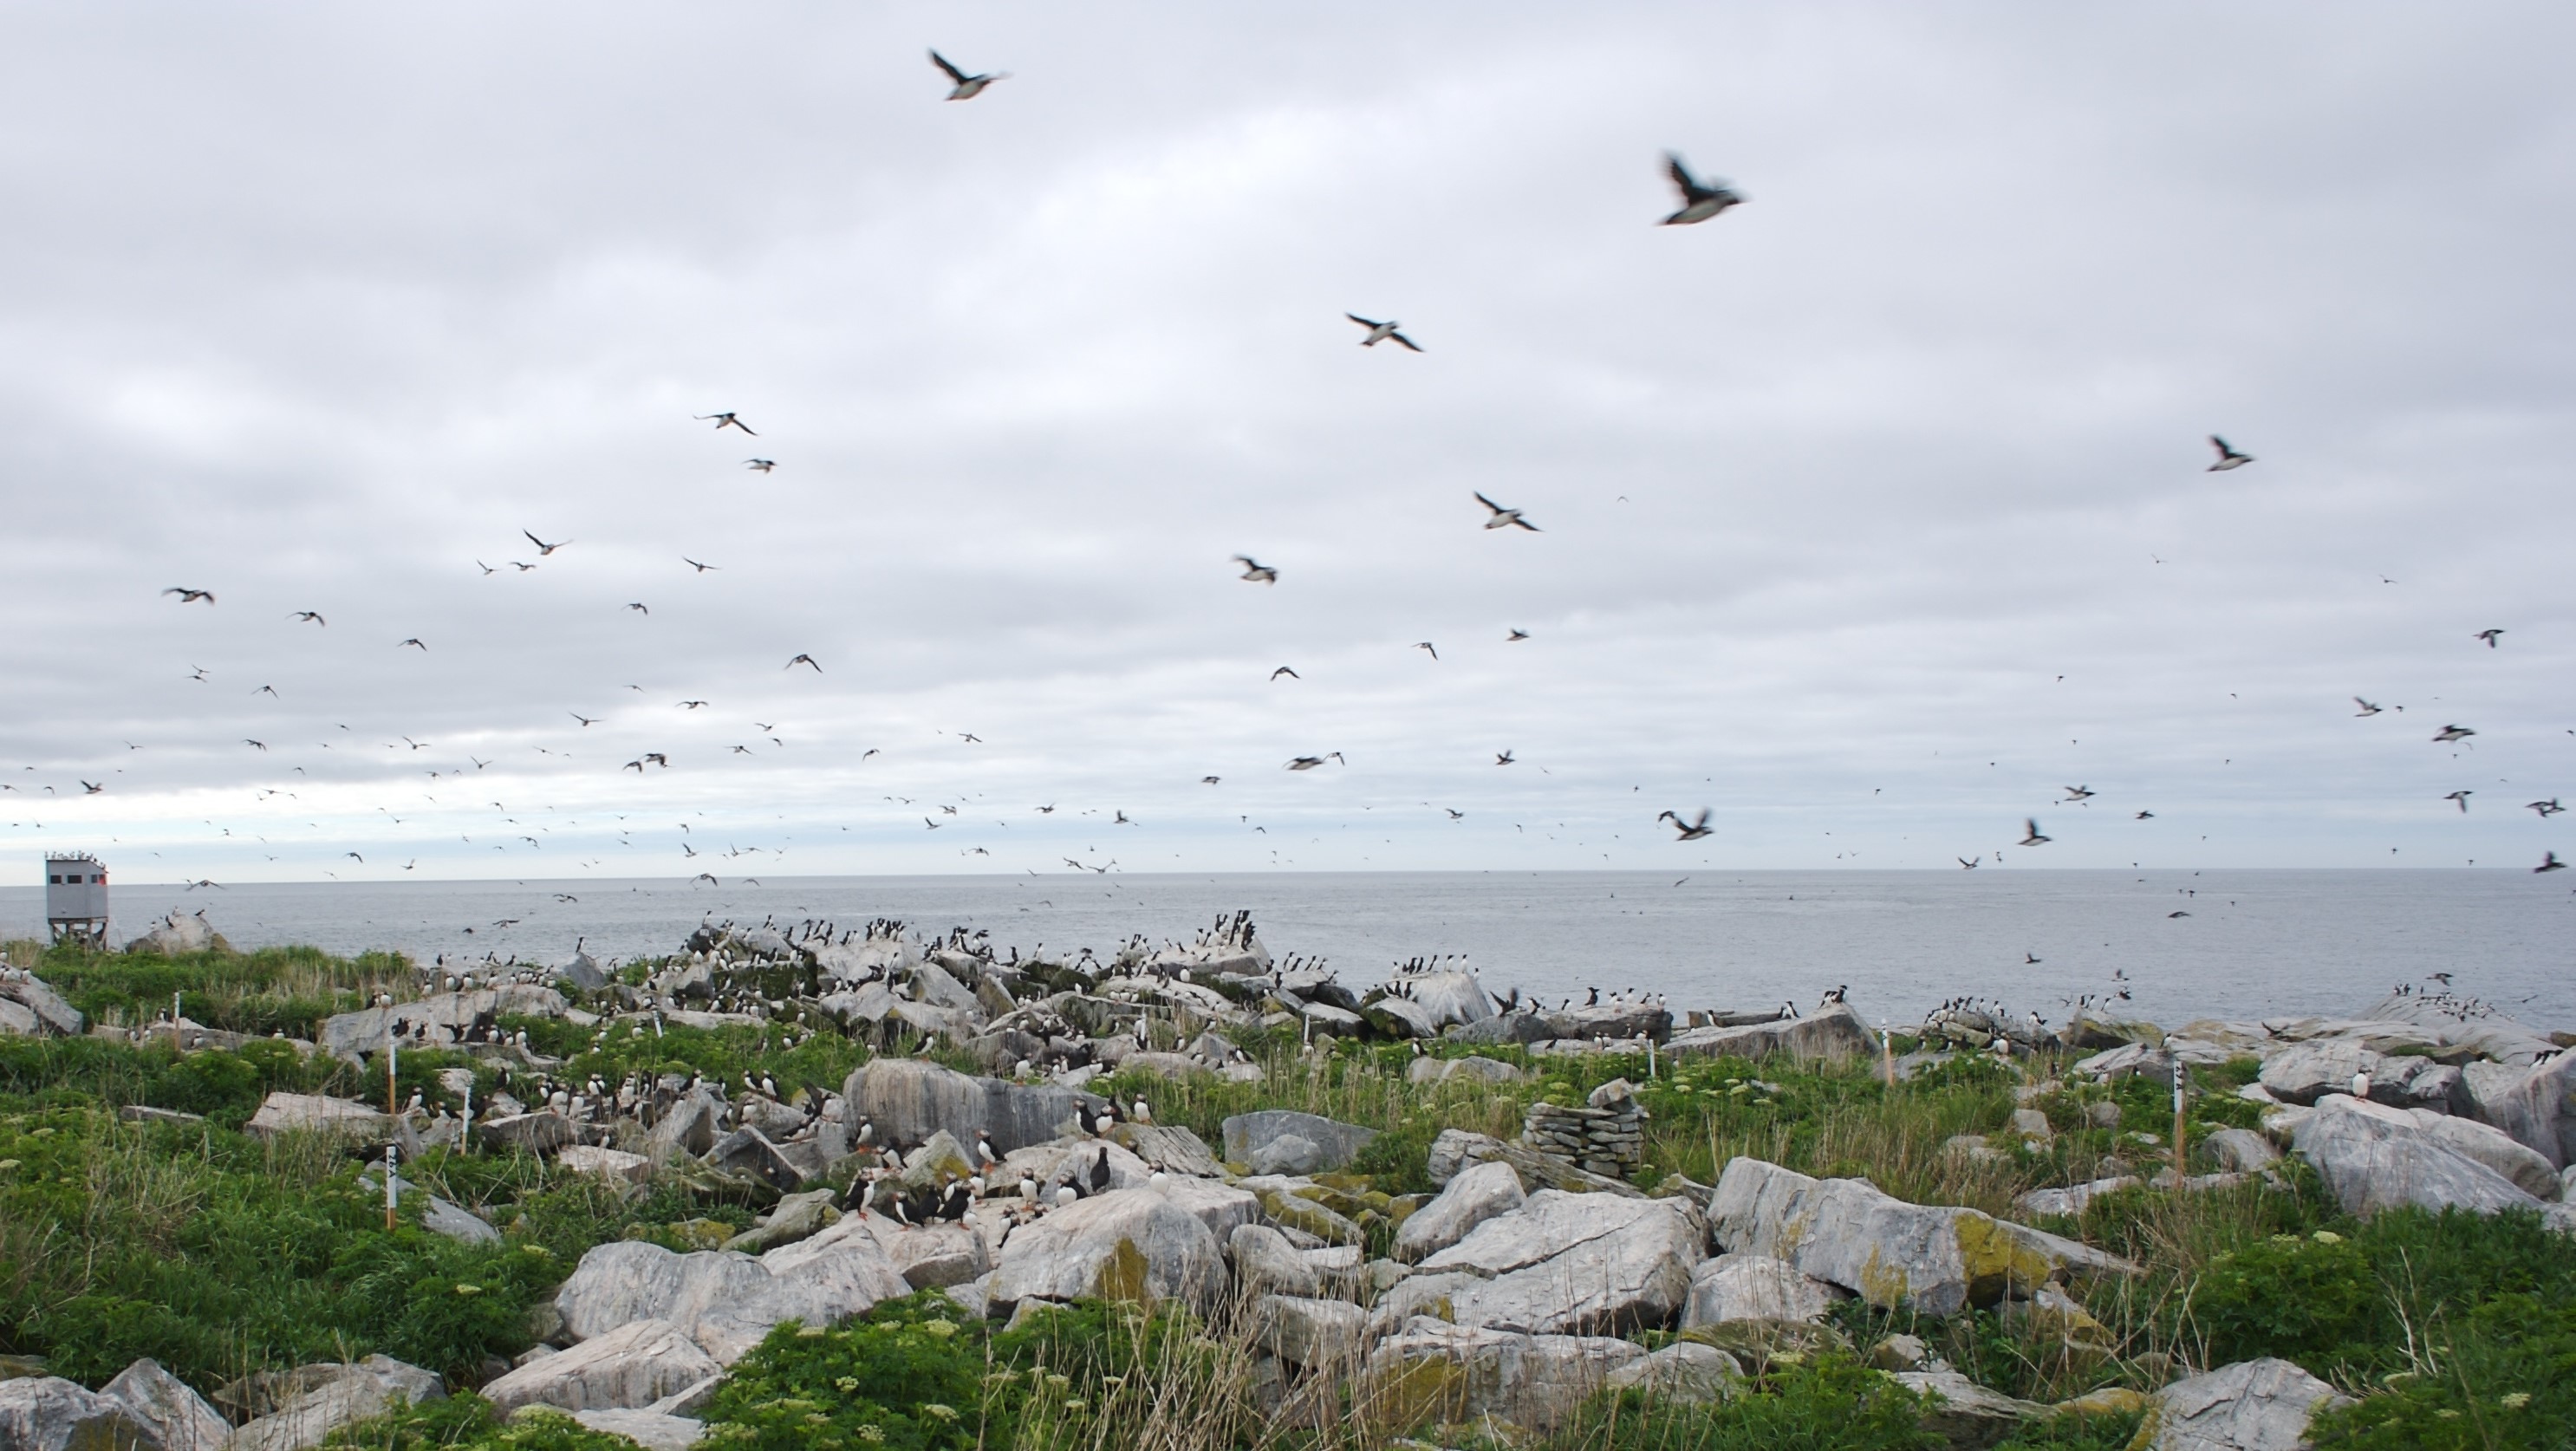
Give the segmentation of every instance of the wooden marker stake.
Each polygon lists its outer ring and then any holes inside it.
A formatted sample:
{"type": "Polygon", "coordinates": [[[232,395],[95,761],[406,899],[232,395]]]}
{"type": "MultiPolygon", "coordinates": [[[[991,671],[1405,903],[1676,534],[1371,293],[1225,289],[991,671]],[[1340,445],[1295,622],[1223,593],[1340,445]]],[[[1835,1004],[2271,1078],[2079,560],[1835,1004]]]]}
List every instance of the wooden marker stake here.
{"type": "Polygon", "coordinates": [[[2178,1060],[2174,1066],[2173,1168],[2176,1192],[2182,1190],[2187,1166],[2186,1148],[2185,1083],[2182,1064],[2178,1060]]]}

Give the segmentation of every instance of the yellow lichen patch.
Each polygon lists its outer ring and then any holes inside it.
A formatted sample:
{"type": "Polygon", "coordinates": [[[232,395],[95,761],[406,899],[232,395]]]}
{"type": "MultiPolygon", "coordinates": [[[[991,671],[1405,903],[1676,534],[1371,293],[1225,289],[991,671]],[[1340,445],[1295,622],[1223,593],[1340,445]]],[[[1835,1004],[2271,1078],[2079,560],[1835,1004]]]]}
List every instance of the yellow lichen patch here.
{"type": "Polygon", "coordinates": [[[1096,1298],[1118,1301],[1143,1301],[1149,1296],[1147,1259],[1130,1238],[1121,1237],[1096,1271],[1091,1292],[1096,1298]]]}
{"type": "Polygon", "coordinates": [[[2113,1386],[2103,1388],[2058,1403],[2053,1409],[2058,1413],[2085,1416],[2123,1415],[2147,1411],[2153,1399],[2146,1394],[2130,1388],[2113,1386]]]}
{"type": "Polygon", "coordinates": [[[1464,1367],[1446,1358],[1428,1358],[1405,1365],[1402,1369],[1374,1379],[1357,1410],[1379,1432],[1401,1432],[1431,1421],[1449,1419],[1464,1411],[1469,1381],[1464,1367]]]}
{"type": "Polygon", "coordinates": [[[1990,1304],[2017,1290],[2026,1294],[2046,1282],[2055,1267],[2047,1256],[2026,1246],[1999,1223],[1982,1214],[1962,1212],[1954,1217],[1953,1226],[1971,1304],[1990,1304]]]}
{"type": "Polygon", "coordinates": [[[1868,1259],[1859,1273],[1859,1290],[1868,1303],[1881,1308],[1896,1308],[1910,1295],[1910,1277],[1904,1267],[1887,1262],[1878,1246],[1873,1245],[1868,1259]]]}

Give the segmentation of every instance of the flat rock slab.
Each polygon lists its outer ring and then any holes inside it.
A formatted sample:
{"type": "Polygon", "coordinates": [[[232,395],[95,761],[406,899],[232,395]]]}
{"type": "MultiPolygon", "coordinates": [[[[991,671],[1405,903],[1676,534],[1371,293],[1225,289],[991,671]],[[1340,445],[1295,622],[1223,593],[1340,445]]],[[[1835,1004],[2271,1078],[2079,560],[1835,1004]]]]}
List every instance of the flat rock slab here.
{"type": "Polygon", "coordinates": [[[1206,1309],[1226,1284],[1224,1263],[1217,1239],[1200,1219],[1149,1188],[1113,1191],[1055,1209],[1013,1232],[1003,1247],[988,1290],[990,1304],[999,1312],[1029,1299],[1059,1301],[1091,1298],[1139,1301],[1177,1299],[1206,1309]]]}
{"type": "Polygon", "coordinates": [[[2234,1364],[2169,1385],[2155,1395],[2135,1445],[2150,1451],[2305,1451],[2308,1423],[2319,1409],[2352,1402],[2289,1361],[2264,1359],[2234,1364]]]}
{"type": "Polygon", "coordinates": [[[325,1020],[316,1034],[317,1045],[334,1055],[352,1059],[382,1051],[389,1025],[400,1035],[402,1048],[412,1046],[411,1030],[416,1026],[428,1029],[425,1046],[449,1047],[480,1019],[488,1022],[502,1016],[560,1018],[568,1011],[568,1002],[552,988],[525,984],[510,984],[495,988],[436,994],[413,1001],[335,1015],[325,1020]]]}
{"type": "Polygon", "coordinates": [[[1754,1060],[1784,1054],[1800,1060],[1840,1060],[1879,1053],[1879,1040],[1848,1004],[1837,1004],[1812,1016],[1741,1026],[1692,1029],[1674,1036],[1664,1045],[1667,1053],[1706,1056],[1731,1056],[1754,1060]]]}
{"type": "Polygon", "coordinates": [[[1485,1220],[1458,1243],[1423,1260],[1424,1272],[1461,1271],[1478,1276],[1479,1282],[1452,1292],[1450,1302],[1455,1323],[1540,1334],[1623,1329],[1666,1323],[1688,1296],[1693,1268],[1705,1254],[1708,1227],[1698,1209],[1684,1199],[1629,1199],[1541,1190],[1516,1208],[1485,1220]]]}
{"type": "Polygon", "coordinates": [[[1520,1207],[1528,1195],[1517,1172],[1508,1164],[1496,1160],[1469,1167],[1451,1177],[1438,1195],[1402,1221],[1393,1240],[1393,1256],[1410,1263],[1451,1248],[1484,1222],[1520,1207]]]}
{"type": "Polygon", "coordinates": [[[1419,1316],[1375,1346],[1367,1362],[1369,1389],[1363,1402],[1371,1419],[1390,1429],[1404,1429],[1430,1422],[1469,1422],[1487,1416],[1542,1434],[1558,1427],[1613,1374],[1648,1355],[1642,1346],[1622,1339],[1520,1333],[1455,1325],[1419,1316]]]}
{"type": "Polygon", "coordinates": [[[240,1426],[227,1443],[228,1451],[307,1451],[346,1425],[387,1414],[398,1399],[416,1404],[445,1397],[439,1378],[431,1372],[380,1356],[373,1356],[353,1365],[299,1368],[299,1372],[330,1371],[330,1377],[291,1398],[273,1412],[240,1426]]]}
{"type": "Polygon", "coordinates": [[[255,1137],[267,1138],[283,1132],[308,1132],[363,1142],[389,1137],[395,1132],[395,1119],[363,1103],[322,1096],[287,1093],[271,1092],[244,1126],[244,1131],[255,1137]]]}
{"type": "Polygon", "coordinates": [[[1269,1172],[1316,1173],[1345,1166],[1376,1138],[1379,1131],[1290,1110],[1265,1110],[1226,1118],[1221,1125],[1224,1156],[1228,1162],[1251,1163],[1258,1152],[1280,1138],[1293,1136],[1314,1147],[1316,1162],[1310,1167],[1269,1172]]]}
{"type": "Polygon", "coordinates": [[[1702,1262],[1693,1269],[1680,1325],[1685,1329],[1735,1320],[1755,1319],[1800,1322],[1818,1322],[1847,1293],[1799,1271],[1793,1264],[1767,1255],[1728,1252],[1702,1262]]]}
{"type": "Polygon", "coordinates": [[[1729,1162],[1711,1199],[1710,1218],[1717,1242],[1727,1250],[1770,1255],[1815,1278],[1843,1287],[1885,1308],[1907,1303],[1924,1314],[1947,1315],[2018,1292],[2026,1295],[2059,1274],[2137,1273],[2137,1267],[2115,1256],[1966,1208],[1913,1205],[1893,1198],[1861,1179],[1816,1179],[1747,1156],[1729,1162]]]}
{"type": "Polygon", "coordinates": [[[944,1130],[961,1143],[971,1143],[979,1129],[989,1132],[997,1154],[1050,1141],[1086,1107],[1096,1112],[1108,1102],[1099,1096],[1053,1085],[1023,1085],[958,1073],[926,1060],[878,1057],[852,1072],[842,1090],[853,1122],[862,1113],[875,1123],[877,1143],[909,1148],[944,1130]]]}
{"type": "Polygon", "coordinates": [[[720,1374],[721,1367],[681,1326],[665,1319],[636,1320],[556,1354],[539,1358],[482,1387],[483,1397],[505,1412],[534,1404],[570,1411],[644,1408],[720,1374]]]}

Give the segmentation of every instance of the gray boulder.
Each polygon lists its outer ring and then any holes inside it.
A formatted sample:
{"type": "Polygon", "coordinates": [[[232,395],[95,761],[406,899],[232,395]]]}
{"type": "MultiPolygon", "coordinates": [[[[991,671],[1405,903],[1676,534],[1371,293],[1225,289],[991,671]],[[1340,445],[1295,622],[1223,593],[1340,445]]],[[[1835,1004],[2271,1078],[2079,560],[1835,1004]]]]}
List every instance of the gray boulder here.
{"type": "Polygon", "coordinates": [[[153,952],[172,956],[209,950],[215,945],[216,935],[201,911],[194,914],[182,915],[174,909],[144,935],[128,942],[126,952],[153,952]]]}
{"type": "Polygon", "coordinates": [[[85,1028],[85,1017],[44,982],[31,976],[24,978],[0,978],[0,1000],[12,1001],[25,1008],[42,1030],[56,1036],[79,1036],[85,1028]]]}
{"type": "Polygon", "coordinates": [[[1367,1315],[1359,1306],[1346,1301],[1264,1294],[1253,1305],[1258,1344],[1288,1364],[1310,1370],[1357,1365],[1361,1359],[1367,1315]]]}
{"type": "MultiPolygon", "coordinates": [[[[2081,1215],[2094,1197],[2138,1185],[2141,1181],[2136,1175],[2117,1175],[2070,1186],[2040,1188],[2023,1193],[2012,1200],[2015,1212],[2027,1218],[2070,1217],[2081,1215]]],[[[2264,1148],[2269,1153],[2269,1143],[2265,1140],[2264,1148]]],[[[2260,1142],[2261,1135],[2253,1135],[2260,1142]]]]}
{"type": "Polygon", "coordinates": [[[510,984],[498,987],[434,994],[411,1001],[335,1015],[323,1021],[314,1038],[319,1048],[350,1060],[382,1051],[389,1027],[410,1047],[413,1028],[425,1029],[430,1046],[449,1046],[480,1018],[507,1016],[562,1018],[570,1006],[553,988],[526,984],[510,984]]]}
{"type": "Polygon", "coordinates": [[[2528,1070],[2489,1110],[2489,1121],[2560,1168],[2576,1165],[2576,1053],[2563,1052],[2528,1070]]]}
{"type": "Polygon", "coordinates": [[[0,1034],[23,1036],[38,1036],[42,1034],[42,1022],[32,1010],[13,1000],[0,997],[0,1034]]]}
{"type": "Polygon", "coordinates": [[[756,1262],[769,1279],[748,1297],[711,1306],[689,1327],[693,1338],[721,1365],[730,1366],[762,1340],[777,1325],[790,1319],[820,1329],[866,1312],[880,1301],[902,1297],[913,1290],[871,1234],[814,1238],[768,1251],[756,1262]]]}
{"type": "Polygon", "coordinates": [[[1113,1131],[1112,1138],[1130,1150],[1145,1164],[1172,1174],[1214,1179],[1223,1177],[1224,1170],[1206,1144],[1186,1127],[1120,1122],[1113,1131]]]}
{"type": "Polygon", "coordinates": [[[1442,1028],[1475,1024],[1495,1017],[1494,1002],[1471,971],[1442,971],[1404,975],[1398,979],[1408,1000],[1423,1011],[1437,1031],[1442,1028]]]}
{"type": "Polygon", "coordinates": [[[2545,1157],[2490,1125],[2421,1108],[2407,1110],[2419,1130],[2447,1147],[2498,1172],[2526,1192],[2544,1201],[2560,1198],[2560,1177],[2545,1157]]]}
{"type": "Polygon", "coordinates": [[[913,1289],[944,1288],[971,1283],[988,1273],[992,1266],[989,1242],[975,1227],[957,1223],[941,1222],[905,1227],[880,1215],[848,1216],[810,1242],[819,1250],[855,1234],[870,1238],[905,1284],[913,1289]]]}
{"type": "Polygon", "coordinates": [[[1324,1274],[1306,1261],[1279,1230],[1265,1225],[1245,1224],[1232,1230],[1225,1242],[1238,1292],[1244,1295],[1279,1295],[1293,1297],[1314,1297],[1321,1293],[1324,1274]]]}
{"type": "MultiPolygon", "coordinates": [[[[162,1368],[155,1359],[137,1359],[99,1391],[102,1396],[121,1403],[132,1417],[149,1429],[163,1451],[221,1451],[233,1429],[220,1413],[192,1388],[162,1368]]],[[[7,1442],[6,1434],[0,1434],[0,1445],[7,1442]]]]}
{"type": "Polygon", "coordinates": [[[794,1192],[806,1178],[805,1167],[756,1128],[737,1128],[718,1142],[705,1157],[708,1163],[725,1172],[757,1179],[784,1194],[794,1192]]]}
{"type": "Polygon", "coordinates": [[[1923,1420],[1953,1446],[1985,1446],[2001,1439],[2026,1421],[2043,1417],[2051,1410],[2047,1405],[2017,1399],[1979,1385],[1955,1369],[1896,1372],[1892,1377],[1910,1390],[1930,1393],[1939,1398],[1923,1420]]]}
{"type": "Polygon", "coordinates": [[[1390,1427],[1408,1427],[1428,1422],[1474,1422],[1486,1416],[1543,1434],[1557,1428],[1614,1373],[1647,1356],[1643,1347],[1623,1339],[1559,1335],[1536,1335],[1459,1325],[1419,1316],[1377,1344],[1367,1362],[1372,1410],[1390,1427]]]}
{"type": "Polygon", "coordinates": [[[559,1168],[621,1184],[642,1186],[651,1178],[653,1161],[649,1156],[600,1146],[575,1144],[559,1150],[555,1162],[559,1168]]]}
{"type": "Polygon", "coordinates": [[[645,1241],[612,1241],[588,1250],[553,1301],[570,1336],[587,1341],[638,1320],[664,1320],[687,1328],[718,1304],[747,1299],[766,1288],[769,1276],[758,1260],[742,1254],[710,1250],[681,1255],[645,1241]]]}
{"type": "Polygon", "coordinates": [[[943,1129],[960,1143],[972,1142],[978,1129],[989,1131],[997,1154],[1051,1141],[1084,1105],[1096,1110],[1107,1102],[1104,1098],[1049,1084],[1019,1085],[997,1079],[969,1077],[923,1059],[876,1058],[853,1072],[842,1089],[852,1122],[862,1113],[874,1121],[878,1142],[903,1147],[921,1144],[943,1129]]]}
{"type": "Polygon", "coordinates": [[[2339,1094],[2327,1096],[2295,1126],[2292,1143],[2296,1152],[2310,1161],[2347,1212],[2364,1215],[2401,1204],[2435,1210],[2455,1206],[2486,1214],[2508,1208],[2538,1208],[2540,1201],[2500,1173],[2421,1129],[2409,1112],[2339,1094]]]}
{"type": "Polygon", "coordinates": [[[550,1108],[537,1111],[483,1120],[475,1126],[476,1137],[484,1147],[497,1150],[515,1149],[537,1155],[553,1153],[577,1141],[580,1130],[572,1119],[550,1108]]]}
{"type": "Polygon", "coordinates": [[[1485,1221],[1518,1208],[1528,1196],[1516,1171],[1508,1164],[1498,1161],[1479,1164],[1453,1175],[1437,1196],[1405,1219],[1395,1232],[1392,1251],[1395,1258],[1409,1263],[1452,1247],[1485,1221]]]}
{"type": "Polygon", "coordinates": [[[1261,1172],[1313,1173],[1345,1166],[1378,1134],[1377,1130],[1346,1124],[1311,1114],[1287,1110],[1264,1110],[1226,1118],[1221,1125],[1224,1158],[1229,1162],[1251,1163],[1259,1149],[1291,1134],[1313,1146],[1317,1162],[1310,1168],[1269,1170],[1261,1172]]]}
{"type": "Polygon", "coordinates": [[[769,1249],[807,1239],[840,1220],[837,1206],[838,1192],[828,1187],[806,1193],[786,1195],[761,1223],[723,1243],[721,1250],[758,1255],[769,1249]]]}
{"type": "Polygon", "coordinates": [[[1818,1322],[1844,1294],[1833,1286],[1804,1274],[1787,1262],[1767,1255],[1726,1253],[1702,1262],[1693,1269],[1681,1322],[1684,1329],[1734,1320],[1754,1319],[1799,1322],[1818,1322]]]}
{"type": "Polygon", "coordinates": [[[40,1375],[0,1381],[0,1447],[10,1451],[160,1451],[152,1428],[137,1418],[121,1400],[91,1392],[71,1380],[40,1375]]]}
{"type": "Polygon", "coordinates": [[[1168,1177],[1156,1191],[1169,1203],[1198,1219],[1222,1245],[1237,1227],[1257,1222],[1262,1212],[1258,1197],[1247,1191],[1205,1179],[1168,1177]]]}
{"type": "Polygon", "coordinates": [[[313,1133],[354,1143],[375,1142],[396,1133],[394,1118],[363,1103],[329,1097],[272,1091],[243,1127],[253,1137],[266,1138],[287,1132],[313,1133]]]}
{"type": "Polygon", "coordinates": [[[1542,1190],[1508,1212],[1486,1219],[1456,1244],[1427,1257],[1421,1267],[1427,1272],[1464,1271],[1481,1279],[1449,1295],[1455,1323],[1542,1334],[1622,1330],[1666,1323],[1687,1299],[1692,1269],[1705,1254],[1708,1226],[1697,1208],[1685,1199],[1630,1199],[1542,1190]]]}
{"type": "Polygon", "coordinates": [[[572,1412],[601,1409],[640,1409],[722,1373],[719,1364],[678,1324],[658,1318],[638,1319],[566,1350],[525,1364],[481,1388],[483,1397],[504,1412],[530,1405],[545,1405],[572,1412]]]}
{"type": "Polygon", "coordinates": [[[1311,1176],[1334,1167],[1329,1154],[1323,1147],[1294,1132],[1279,1135],[1253,1149],[1248,1157],[1248,1167],[1255,1176],[1311,1176]]]}
{"type": "Polygon", "coordinates": [[[1708,1405],[1727,1399],[1740,1389],[1744,1374],[1739,1362],[1723,1350],[1691,1342],[1679,1342],[1628,1363],[1606,1377],[1603,1384],[1610,1390],[1637,1389],[1656,1399],[1684,1405],[1708,1405]]]}
{"type": "Polygon", "coordinates": [[[1450,1041],[1473,1045],[1529,1044],[1548,1040],[1556,1036],[1546,1018],[1532,1008],[1502,1013],[1467,1025],[1448,1029],[1445,1036],[1450,1041]]]}
{"type": "Polygon", "coordinates": [[[720,1134],[724,1104],[716,1094],[702,1085],[668,1107],[647,1133],[645,1154],[656,1163],[669,1163],[678,1158],[700,1156],[712,1149],[720,1134]]]}
{"type": "Polygon", "coordinates": [[[572,1419],[589,1430],[626,1439],[651,1451],[686,1451],[704,1435],[704,1423],[696,1418],[661,1414],[648,1410],[585,1410],[572,1413],[572,1419]]]}
{"type": "Polygon", "coordinates": [[[299,1368],[300,1377],[318,1381],[271,1412],[237,1428],[227,1444],[227,1451],[307,1451],[344,1426],[388,1414],[398,1400],[416,1404],[444,1398],[444,1388],[434,1373],[377,1354],[353,1365],[299,1368]],[[321,1378],[305,1373],[322,1372],[321,1378]]]}
{"type": "Polygon", "coordinates": [[[2279,1156],[2267,1139],[2254,1130],[2228,1128],[2215,1131],[2204,1138],[2203,1147],[2224,1170],[2235,1172],[2251,1172],[2260,1170],[2275,1162],[2279,1156]]]}
{"type": "Polygon", "coordinates": [[[1370,1026],[1387,1037],[1399,1039],[1416,1039],[1434,1037],[1440,1033],[1440,1021],[1428,1010],[1408,998],[1387,995],[1371,997],[1363,1002],[1360,1013],[1370,1026]]]}
{"type": "Polygon", "coordinates": [[[2329,1386],[2286,1360],[2264,1359],[2234,1364],[2169,1385],[2155,1394],[2135,1444],[2147,1451],[2305,1451],[2308,1424],[2319,1409],[2352,1403],[2329,1386]]]}
{"type": "Polygon", "coordinates": [[[461,1243],[476,1244],[500,1243],[502,1236],[494,1226],[479,1216],[453,1203],[433,1195],[428,1197],[421,1221],[424,1228],[461,1243]]]}
{"type": "Polygon", "coordinates": [[[1114,1190],[1052,1211],[1013,1232],[1003,1246],[987,1293],[995,1311],[1006,1311],[1026,1299],[1065,1301],[1084,1298],[1148,1301],[1174,1299],[1205,1309],[1213,1305],[1225,1284],[1224,1260],[1215,1236],[1198,1218],[1151,1189],[1114,1190]]]}
{"type": "Polygon", "coordinates": [[[1627,1041],[1643,1037],[1661,1043],[1670,1035],[1672,1020],[1669,1010],[1641,1003],[1578,1005],[1540,1014],[1549,1038],[1579,1043],[1600,1039],[1627,1041]]]}
{"type": "Polygon", "coordinates": [[[1840,1286],[1886,1308],[1907,1302],[1922,1314],[1947,1315],[2015,1293],[2026,1295],[2064,1274],[2138,1273],[2130,1262],[2077,1243],[1964,1208],[1914,1205],[1893,1198],[1861,1179],[1817,1179],[1745,1156],[1729,1162],[1712,1197],[1710,1217],[1716,1241],[1727,1250],[1764,1254],[1787,1261],[1809,1276],[1840,1286]]]}
{"type": "Polygon", "coordinates": [[[1667,1053],[1712,1056],[1731,1056],[1757,1060],[1781,1053],[1802,1060],[1841,1060],[1880,1053],[1879,1040],[1849,1004],[1835,1004],[1809,1017],[1740,1026],[1696,1028],[1674,1036],[1665,1044],[1667,1053]]]}
{"type": "Polygon", "coordinates": [[[1522,1074],[1518,1068],[1499,1060],[1478,1056],[1455,1059],[1445,1059],[1426,1056],[1414,1059],[1408,1068],[1407,1081],[1418,1084],[1433,1084],[1455,1081],[1495,1083],[1520,1081],[1522,1074]]]}

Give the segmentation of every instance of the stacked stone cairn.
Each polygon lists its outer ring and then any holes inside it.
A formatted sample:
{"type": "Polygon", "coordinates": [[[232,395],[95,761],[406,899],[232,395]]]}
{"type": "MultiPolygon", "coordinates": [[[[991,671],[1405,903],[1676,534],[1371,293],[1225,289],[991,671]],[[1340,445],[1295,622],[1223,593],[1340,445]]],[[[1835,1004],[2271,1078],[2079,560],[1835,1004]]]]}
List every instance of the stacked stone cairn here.
{"type": "Polygon", "coordinates": [[[1634,1097],[1632,1086],[1622,1077],[1593,1090],[1585,1107],[1566,1107],[1542,1102],[1531,1105],[1525,1117],[1524,1142],[1533,1150],[1566,1161],[1589,1173],[1623,1179],[1635,1171],[1642,1159],[1642,1125],[1646,1114],[1634,1097]]]}

